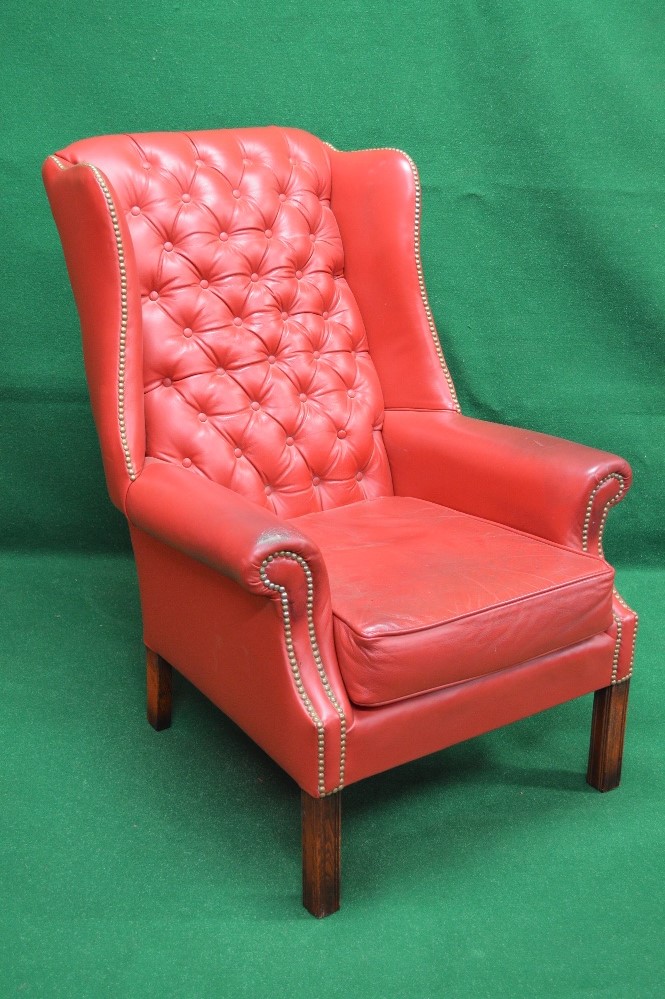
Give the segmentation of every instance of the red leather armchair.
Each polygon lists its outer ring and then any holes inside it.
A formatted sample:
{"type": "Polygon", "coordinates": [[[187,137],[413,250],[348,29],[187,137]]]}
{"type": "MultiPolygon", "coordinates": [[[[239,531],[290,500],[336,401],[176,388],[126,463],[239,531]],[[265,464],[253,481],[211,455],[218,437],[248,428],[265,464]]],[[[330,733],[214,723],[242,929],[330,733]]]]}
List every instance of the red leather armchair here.
{"type": "Polygon", "coordinates": [[[419,254],[420,187],[413,162],[397,149],[338,152],[307,133],[277,127],[244,130],[110,136],[80,141],[46,160],[43,177],[60,234],[81,319],[86,369],[111,500],[127,515],[138,569],[147,653],[149,720],[157,730],[170,724],[170,664],[184,674],[289,773],[302,789],[304,905],[321,917],[339,906],[341,790],[352,782],[595,690],[588,781],[602,791],[618,785],[637,618],[613,589],[613,571],[602,556],[602,533],[608,511],[628,490],[632,473],[622,458],[546,436],[462,417],[427,302],[419,254]]]}

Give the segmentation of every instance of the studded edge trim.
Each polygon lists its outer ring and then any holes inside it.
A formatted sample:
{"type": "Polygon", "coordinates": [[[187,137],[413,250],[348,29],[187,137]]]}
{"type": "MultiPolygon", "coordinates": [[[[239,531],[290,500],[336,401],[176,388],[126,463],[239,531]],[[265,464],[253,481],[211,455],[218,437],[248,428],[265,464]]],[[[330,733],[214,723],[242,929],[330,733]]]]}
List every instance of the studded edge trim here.
{"type": "MultiPolygon", "coordinates": [[[[455,412],[461,412],[461,410],[453,380],[446,362],[436,328],[426,289],[420,247],[422,208],[422,189],[418,169],[413,159],[403,150],[396,147],[375,147],[370,149],[357,151],[377,152],[384,151],[395,152],[403,156],[408,163],[413,175],[415,187],[414,238],[414,254],[420,293],[430,331],[438,358],[446,380],[455,412]]],[[[336,152],[340,151],[330,143],[324,141],[324,145],[336,152]]]]}
{"type": "Polygon", "coordinates": [[[316,635],[313,613],[314,607],[314,588],[312,572],[306,560],[297,553],[285,549],[269,555],[262,563],[259,570],[261,579],[267,588],[279,593],[287,653],[295,685],[301,700],[317,731],[318,754],[318,791],[321,798],[342,790],[344,785],[346,745],[346,716],[329,682],[321,656],[316,635]],[[309,639],[312,653],[325,694],[340,718],[340,764],[339,785],[328,792],[325,788],[325,735],[323,722],[316,711],[303,682],[294,648],[288,593],[286,587],[271,580],[268,575],[268,566],[281,557],[295,562],[302,568],[305,575],[307,588],[307,619],[309,639]]]}
{"type": "MultiPolygon", "coordinates": [[[[609,511],[612,507],[620,502],[626,492],[625,477],[618,472],[611,472],[599,481],[591,491],[586,508],[582,534],[582,545],[583,551],[588,552],[590,523],[595,499],[602,486],[613,479],[617,481],[619,485],[618,491],[605,503],[601,517],[598,534],[598,555],[604,559],[603,543],[603,535],[609,511]]],[[[613,592],[615,598],[624,608],[631,611],[635,617],[631,654],[628,672],[621,680],[617,680],[623,629],[623,624],[618,614],[612,611],[617,630],[612,666],[611,684],[615,685],[625,682],[630,679],[633,674],[634,659],[639,617],[629,606],[614,587],[613,592]]]]}
{"type": "MultiPolygon", "coordinates": [[[[128,302],[126,260],[120,229],[118,214],[109,188],[101,171],[91,163],[82,162],[76,165],[90,169],[101,190],[107,205],[114,233],[118,257],[120,280],[121,323],[119,341],[118,372],[117,386],[118,392],[118,402],[117,406],[119,431],[125,466],[130,480],[136,480],[136,472],[133,464],[127,436],[125,405],[125,376],[128,320],[128,302]]],[[[65,167],[57,156],[52,155],[48,158],[53,160],[61,171],[71,167],[65,167]]]]}

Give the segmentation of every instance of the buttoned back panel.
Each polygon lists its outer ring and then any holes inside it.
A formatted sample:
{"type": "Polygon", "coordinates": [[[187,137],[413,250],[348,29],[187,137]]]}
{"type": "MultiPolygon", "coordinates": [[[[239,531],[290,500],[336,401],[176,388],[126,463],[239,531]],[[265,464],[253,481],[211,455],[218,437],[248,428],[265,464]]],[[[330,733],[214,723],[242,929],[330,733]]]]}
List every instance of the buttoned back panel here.
{"type": "Polygon", "coordinates": [[[383,404],[381,389],[369,353],[362,318],[345,278],[342,240],[330,206],[331,172],[327,147],[308,133],[278,128],[188,133],[165,133],[104,137],[77,143],[58,155],[71,163],[90,162],[106,176],[117,212],[126,218],[136,261],[142,311],[147,456],[183,465],[288,517],[393,493],[382,437],[383,404]]]}

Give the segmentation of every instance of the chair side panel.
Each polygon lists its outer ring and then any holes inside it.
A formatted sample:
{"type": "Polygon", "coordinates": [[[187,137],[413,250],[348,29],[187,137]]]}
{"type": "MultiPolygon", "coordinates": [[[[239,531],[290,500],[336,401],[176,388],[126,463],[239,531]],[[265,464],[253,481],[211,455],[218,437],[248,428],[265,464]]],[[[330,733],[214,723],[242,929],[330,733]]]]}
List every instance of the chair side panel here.
{"type": "Polygon", "coordinates": [[[332,208],[338,221],[345,250],[345,273],[358,302],[365,323],[371,356],[378,372],[387,409],[404,408],[444,410],[459,410],[455,389],[442,352],[426,293],[419,250],[421,205],[420,185],[416,167],[407,155],[395,149],[375,149],[352,152],[332,151],[332,208]]]}
{"type": "Polygon", "coordinates": [[[143,371],[140,330],[140,306],[132,248],[124,220],[115,210],[114,193],[99,172],[84,164],[73,167],[58,157],[49,157],[43,167],[43,179],[61,240],[80,319],[86,372],[94,418],[99,436],[108,488],[113,502],[122,510],[128,486],[142,468],[145,452],[145,429],[143,403],[143,371]]]}

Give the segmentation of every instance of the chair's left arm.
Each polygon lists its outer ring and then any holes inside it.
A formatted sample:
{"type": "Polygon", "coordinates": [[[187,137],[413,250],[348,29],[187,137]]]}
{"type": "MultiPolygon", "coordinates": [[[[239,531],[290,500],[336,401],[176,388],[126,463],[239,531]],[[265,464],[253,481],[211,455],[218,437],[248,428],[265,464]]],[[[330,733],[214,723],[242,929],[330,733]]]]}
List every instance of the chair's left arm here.
{"type": "MultiPolygon", "coordinates": [[[[238,587],[274,605],[281,633],[273,649],[265,636],[245,630],[242,642],[261,658],[261,670],[269,685],[268,704],[280,704],[287,713],[280,722],[276,706],[268,712],[250,698],[235,700],[235,712],[219,704],[311,794],[323,795],[343,785],[346,737],[353,715],[340,672],[334,644],[330,590],[325,562],[316,543],[293,525],[232,490],[170,463],[149,459],[127,492],[126,515],[135,532],[217,572],[235,584],[226,589],[225,619],[233,618],[234,592],[238,587]],[[299,745],[294,726],[304,726],[303,740],[314,738],[318,746],[314,762],[299,745]]],[[[140,579],[150,580],[150,551],[143,540],[136,551],[140,579]]],[[[224,681],[227,698],[234,681],[231,674],[224,681]]],[[[238,613],[242,616],[247,601],[238,600],[238,613]]]]}
{"type": "Polygon", "coordinates": [[[602,534],[609,509],[625,497],[632,480],[630,465],[618,456],[555,437],[469,418],[453,412],[398,410],[385,412],[384,436],[396,493],[419,497],[478,516],[572,547],[602,556],[602,534]]]}

